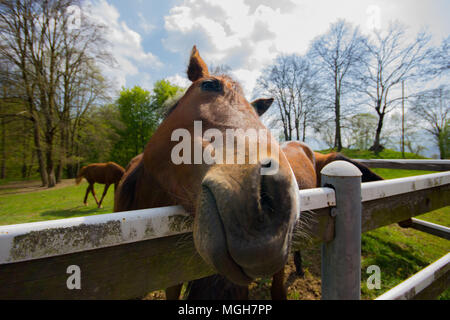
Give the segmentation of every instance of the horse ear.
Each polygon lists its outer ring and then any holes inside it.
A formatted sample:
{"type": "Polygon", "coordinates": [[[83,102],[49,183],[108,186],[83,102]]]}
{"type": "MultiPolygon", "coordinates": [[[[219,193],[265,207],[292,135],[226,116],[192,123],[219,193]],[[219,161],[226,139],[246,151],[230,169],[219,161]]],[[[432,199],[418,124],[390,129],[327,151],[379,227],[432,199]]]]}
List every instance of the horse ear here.
{"type": "Polygon", "coordinates": [[[271,98],[266,99],[262,98],[263,99],[258,99],[252,102],[251,103],[251,104],[255,109],[257,112],[259,116],[262,116],[268,109],[272,104],[274,100],[275,99],[271,98]]]}
{"type": "Polygon", "coordinates": [[[188,78],[193,82],[203,77],[205,77],[209,76],[209,72],[207,67],[205,63],[202,58],[201,58],[197,49],[195,45],[194,45],[192,50],[191,53],[190,60],[187,72],[188,78]]]}

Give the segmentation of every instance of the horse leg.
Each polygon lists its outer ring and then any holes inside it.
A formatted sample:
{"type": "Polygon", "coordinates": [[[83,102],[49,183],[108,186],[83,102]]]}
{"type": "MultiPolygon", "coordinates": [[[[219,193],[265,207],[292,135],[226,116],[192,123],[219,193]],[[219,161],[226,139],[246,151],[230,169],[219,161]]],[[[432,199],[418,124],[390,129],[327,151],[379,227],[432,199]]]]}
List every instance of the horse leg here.
{"type": "Polygon", "coordinates": [[[165,290],[166,300],[178,300],[180,297],[180,295],[182,287],[182,283],[168,288],[165,290]]]}
{"type": "Polygon", "coordinates": [[[110,185],[108,184],[106,184],[104,190],[103,194],[102,195],[101,199],[98,205],[98,208],[101,208],[102,207],[101,204],[105,196],[110,185]]]}
{"type": "Polygon", "coordinates": [[[91,184],[90,183],[88,187],[87,187],[83,203],[84,203],[85,206],[89,205],[87,203],[87,198],[91,188],[91,184]]]}
{"type": "Polygon", "coordinates": [[[302,261],[301,252],[299,251],[295,251],[294,254],[294,262],[296,269],[296,271],[297,275],[302,277],[304,276],[304,272],[302,266],[302,261]]]}
{"type": "Polygon", "coordinates": [[[97,205],[98,205],[98,200],[96,196],[94,187],[94,183],[92,183],[91,188],[91,192],[95,200],[97,205]]]}
{"type": "Polygon", "coordinates": [[[273,275],[272,282],[271,290],[271,294],[272,300],[287,300],[287,289],[285,288],[284,277],[285,268],[283,265],[283,267],[280,271],[273,275]]]}

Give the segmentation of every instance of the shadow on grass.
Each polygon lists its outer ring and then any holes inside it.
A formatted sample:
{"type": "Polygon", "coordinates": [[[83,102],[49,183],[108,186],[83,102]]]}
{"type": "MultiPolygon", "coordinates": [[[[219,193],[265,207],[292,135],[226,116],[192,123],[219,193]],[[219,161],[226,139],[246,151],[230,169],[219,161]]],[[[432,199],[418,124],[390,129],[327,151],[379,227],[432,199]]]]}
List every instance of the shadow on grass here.
{"type": "Polygon", "coordinates": [[[68,218],[77,216],[85,216],[89,215],[102,214],[111,213],[113,209],[106,207],[108,208],[91,208],[83,206],[80,206],[69,209],[59,210],[51,210],[42,212],[40,215],[44,217],[49,217],[68,218]]]}
{"type": "MultiPolygon", "coordinates": [[[[376,265],[380,267],[382,274],[386,280],[390,278],[390,280],[400,279],[402,281],[427,266],[429,262],[413,253],[415,248],[403,248],[396,244],[374,235],[370,234],[366,234],[362,240],[363,255],[366,256],[365,266],[372,265],[376,265]]],[[[363,270],[363,275],[364,281],[367,276],[363,270]]]]}

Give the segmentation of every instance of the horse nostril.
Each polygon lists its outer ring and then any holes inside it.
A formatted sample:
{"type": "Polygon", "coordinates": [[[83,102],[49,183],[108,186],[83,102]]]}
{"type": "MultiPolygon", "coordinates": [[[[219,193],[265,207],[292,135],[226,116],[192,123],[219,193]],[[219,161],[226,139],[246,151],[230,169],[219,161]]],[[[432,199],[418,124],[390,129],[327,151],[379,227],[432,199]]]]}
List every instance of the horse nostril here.
{"type": "Polygon", "coordinates": [[[264,214],[259,216],[262,220],[264,215],[266,213],[272,213],[274,210],[274,205],[270,190],[269,191],[267,178],[266,176],[262,176],[261,180],[260,193],[260,199],[261,213],[264,214]]]}

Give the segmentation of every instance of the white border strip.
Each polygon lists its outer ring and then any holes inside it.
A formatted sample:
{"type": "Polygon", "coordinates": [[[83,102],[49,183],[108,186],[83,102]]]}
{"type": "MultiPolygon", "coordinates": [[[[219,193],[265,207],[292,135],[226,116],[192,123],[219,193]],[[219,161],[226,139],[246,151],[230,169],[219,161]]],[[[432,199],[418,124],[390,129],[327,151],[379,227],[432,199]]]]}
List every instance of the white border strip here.
{"type": "Polygon", "coordinates": [[[423,269],[400,284],[385,293],[377,298],[375,300],[407,300],[412,298],[419,293],[429,286],[435,281],[439,281],[438,275],[442,276],[450,270],[450,253],[447,254],[427,267],[423,269]]]}
{"type": "Polygon", "coordinates": [[[363,163],[388,163],[409,164],[432,164],[439,165],[443,164],[450,165],[450,160],[440,160],[418,159],[351,159],[358,162],[363,163]]]}
{"type": "Polygon", "coordinates": [[[441,172],[443,173],[438,173],[394,179],[363,183],[361,189],[363,202],[412,192],[450,184],[450,172],[441,172]]]}
{"type": "Polygon", "coordinates": [[[327,188],[317,188],[302,190],[299,191],[300,201],[300,205],[301,211],[315,210],[318,209],[325,208],[336,205],[335,191],[331,188],[327,188]]]}

